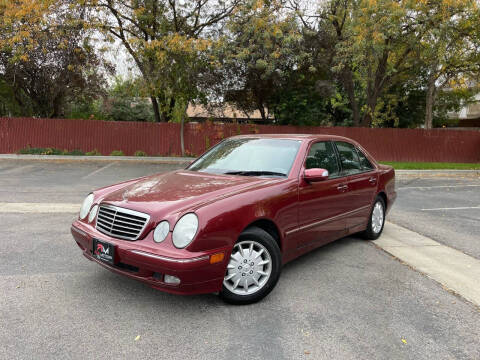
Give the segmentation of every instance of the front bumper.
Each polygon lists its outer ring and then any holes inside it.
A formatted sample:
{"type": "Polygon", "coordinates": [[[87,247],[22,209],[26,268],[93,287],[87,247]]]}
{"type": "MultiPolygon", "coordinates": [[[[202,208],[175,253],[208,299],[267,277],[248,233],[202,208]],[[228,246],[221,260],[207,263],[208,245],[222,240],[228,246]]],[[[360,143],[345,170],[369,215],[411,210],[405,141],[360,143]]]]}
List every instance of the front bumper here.
{"type": "Polygon", "coordinates": [[[231,249],[219,249],[198,253],[192,253],[185,250],[164,251],[148,236],[142,240],[132,241],[115,239],[97,231],[94,227],[79,221],[72,223],[71,232],[74,239],[85,257],[114,272],[144,282],[156,289],[171,293],[189,295],[216,292],[221,290],[226,267],[230,254],[231,249]],[[104,241],[114,245],[115,249],[114,266],[93,256],[93,238],[104,241]],[[210,255],[221,252],[225,254],[223,261],[210,265],[210,255]],[[178,277],[181,282],[177,285],[164,283],[164,275],[170,275],[178,277]]]}

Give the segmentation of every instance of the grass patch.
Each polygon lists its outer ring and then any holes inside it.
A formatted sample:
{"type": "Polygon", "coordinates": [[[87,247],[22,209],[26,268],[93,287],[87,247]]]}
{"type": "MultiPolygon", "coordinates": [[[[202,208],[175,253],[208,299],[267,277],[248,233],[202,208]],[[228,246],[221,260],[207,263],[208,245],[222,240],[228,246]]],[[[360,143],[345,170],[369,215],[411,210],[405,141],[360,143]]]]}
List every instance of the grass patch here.
{"type": "Polygon", "coordinates": [[[394,169],[401,170],[447,170],[480,170],[480,163],[454,163],[432,162],[397,162],[381,161],[380,163],[392,166],[394,169]]]}

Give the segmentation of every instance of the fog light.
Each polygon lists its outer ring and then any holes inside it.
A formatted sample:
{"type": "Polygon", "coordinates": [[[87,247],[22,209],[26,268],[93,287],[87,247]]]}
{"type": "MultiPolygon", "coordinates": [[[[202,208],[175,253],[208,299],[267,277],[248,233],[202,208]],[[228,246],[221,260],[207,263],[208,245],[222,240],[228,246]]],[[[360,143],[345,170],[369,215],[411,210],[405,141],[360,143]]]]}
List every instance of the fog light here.
{"type": "Polygon", "coordinates": [[[180,284],[180,280],[179,278],[175,276],[169,275],[165,274],[167,275],[164,275],[164,282],[168,284],[172,284],[176,285],[180,284]]]}

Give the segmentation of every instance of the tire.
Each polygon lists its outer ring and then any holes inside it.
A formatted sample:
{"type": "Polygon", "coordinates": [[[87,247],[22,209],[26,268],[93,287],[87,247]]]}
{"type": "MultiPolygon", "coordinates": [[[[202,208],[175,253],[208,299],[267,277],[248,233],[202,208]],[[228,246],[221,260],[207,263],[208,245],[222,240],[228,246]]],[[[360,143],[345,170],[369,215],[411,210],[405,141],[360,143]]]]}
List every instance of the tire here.
{"type": "Polygon", "coordinates": [[[382,234],[385,222],[385,202],[381,196],[377,196],[373,204],[370,214],[368,223],[367,228],[362,234],[363,238],[367,240],[374,240],[378,238],[382,234]],[[381,207],[381,213],[379,213],[379,207],[381,207]],[[381,214],[381,219],[379,218],[381,214]]]}
{"type": "Polygon", "coordinates": [[[245,230],[240,236],[237,242],[233,247],[231,256],[227,267],[220,297],[225,301],[232,304],[241,305],[254,303],[264,298],[273,290],[280,276],[282,264],[281,253],[277,243],[271,235],[262,229],[256,227],[252,227],[245,230]]]}

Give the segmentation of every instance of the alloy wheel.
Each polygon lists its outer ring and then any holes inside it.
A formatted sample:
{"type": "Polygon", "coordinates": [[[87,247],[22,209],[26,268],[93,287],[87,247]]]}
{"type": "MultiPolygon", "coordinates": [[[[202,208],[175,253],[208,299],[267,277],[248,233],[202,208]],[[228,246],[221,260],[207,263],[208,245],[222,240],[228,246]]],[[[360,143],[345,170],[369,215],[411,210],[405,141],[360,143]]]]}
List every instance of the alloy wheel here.
{"type": "Polygon", "coordinates": [[[377,201],[374,206],[374,208],[372,214],[371,225],[372,223],[372,229],[374,233],[378,234],[381,230],[383,226],[384,218],[384,211],[382,203],[379,201],[377,201]]]}
{"type": "Polygon", "coordinates": [[[271,275],[272,271],[272,260],[269,252],[263,245],[255,241],[246,240],[238,243],[234,246],[227,269],[223,284],[231,292],[238,295],[251,295],[257,292],[264,287],[271,275]]]}

